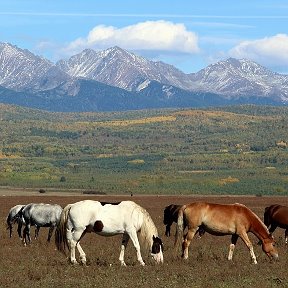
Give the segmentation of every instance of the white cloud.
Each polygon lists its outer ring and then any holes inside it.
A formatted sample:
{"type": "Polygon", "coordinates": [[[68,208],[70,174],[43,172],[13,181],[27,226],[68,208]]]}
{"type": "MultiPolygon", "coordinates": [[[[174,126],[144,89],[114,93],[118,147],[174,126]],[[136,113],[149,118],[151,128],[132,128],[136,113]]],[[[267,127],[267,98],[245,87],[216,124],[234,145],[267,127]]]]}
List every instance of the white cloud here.
{"type": "Polygon", "coordinates": [[[161,51],[161,53],[165,52],[171,52],[195,54],[199,52],[198,42],[198,38],[196,34],[187,30],[184,24],[177,24],[167,21],[162,20],[158,21],[148,21],[139,23],[121,28],[117,28],[112,26],[98,25],[91,30],[86,37],[77,39],[72,42],[64,49],[67,54],[74,54],[81,51],[86,48],[103,49],[115,46],[118,46],[124,49],[131,50],[161,51]]]}
{"type": "Polygon", "coordinates": [[[244,41],[239,44],[233,48],[229,51],[229,55],[236,58],[246,58],[254,61],[260,63],[258,64],[274,67],[287,67],[288,63],[288,34],[278,34],[271,37],[264,37],[266,38],[250,41],[244,41]]]}

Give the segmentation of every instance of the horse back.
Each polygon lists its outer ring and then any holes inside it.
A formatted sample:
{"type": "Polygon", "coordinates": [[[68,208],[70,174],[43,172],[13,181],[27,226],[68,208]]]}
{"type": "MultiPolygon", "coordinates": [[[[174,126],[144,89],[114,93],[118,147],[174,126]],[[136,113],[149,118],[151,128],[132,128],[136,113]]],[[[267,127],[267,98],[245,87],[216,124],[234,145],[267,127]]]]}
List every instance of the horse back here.
{"type": "Polygon", "coordinates": [[[56,224],[59,222],[62,210],[61,206],[57,204],[50,204],[36,203],[32,203],[27,205],[23,208],[23,209],[22,213],[25,220],[25,222],[29,223],[33,225],[43,226],[52,224],[56,224]]]}
{"type": "Polygon", "coordinates": [[[249,230],[251,223],[251,217],[250,210],[245,206],[241,204],[221,204],[201,202],[195,202],[185,206],[184,214],[189,227],[197,227],[202,226],[208,232],[212,234],[216,233],[223,234],[233,234],[240,226],[246,230],[249,230]]]}
{"type": "Polygon", "coordinates": [[[272,224],[273,223],[281,227],[286,228],[288,225],[288,207],[286,206],[276,204],[265,208],[264,218],[264,222],[269,222],[269,224],[272,224]]]}

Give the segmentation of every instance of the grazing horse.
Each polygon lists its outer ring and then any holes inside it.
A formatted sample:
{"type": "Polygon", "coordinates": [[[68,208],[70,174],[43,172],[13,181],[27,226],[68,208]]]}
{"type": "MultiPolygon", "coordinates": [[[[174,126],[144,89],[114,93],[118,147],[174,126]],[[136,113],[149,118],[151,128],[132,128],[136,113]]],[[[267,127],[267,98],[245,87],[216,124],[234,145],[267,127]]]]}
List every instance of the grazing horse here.
{"type": "Polygon", "coordinates": [[[258,264],[254,253],[252,244],[248,237],[247,232],[251,232],[261,241],[263,250],[269,257],[278,258],[278,253],[274,246],[274,240],[272,236],[265,225],[258,216],[244,205],[238,203],[225,205],[223,204],[216,204],[201,202],[196,202],[184,206],[179,210],[177,226],[177,239],[176,247],[178,246],[182,238],[182,257],[187,260],[188,256],[188,250],[190,243],[199,227],[202,226],[205,231],[213,235],[219,236],[222,235],[232,235],[229,253],[228,256],[228,260],[232,260],[234,249],[239,236],[244,241],[250,252],[251,257],[254,264],[258,264]],[[183,224],[184,218],[188,227],[188,231],[183,240],[183,224]]]}
{"type": "Polygon", "coordinates": [[[25,227],[23,231],[23,242],[26,247],[27,241],[27,237],[30,244],[31,240],[30,233],[30,226],[36,226],[35,238],[37,238],[40,227],[49,227],[48,238],[47,240],[49,243],[53,232],[55,228],[59,223],[62,210],[63,210],[61,206],[57,204],[32,203],[22,207],[18,213],[18,217],[24,219],[25,227]]]}
{"type": "MultiPolygon", "coordinates": [[[[19,217],[18,213],[25,205],[20,204],[12,207],[9,211],[8,215],[6,219],[7,225],[7,229],[9,229],[9,233],[10,239],[12,236],[13,224],[17,222],[18,226],[17,231],[19,238],[23,239],[22,238],[22,227],[25,223],[24,219],[19,217]]],[[[40,227],[37,227],[35,224],[35,239],[37,238],[39,231],[40,227]]]]}
{"type": "Polygon", "coordinates": [[[161,240],[158,236],[157,229],[148,212],[142,207],[131,201],[124,201],[112,204],[90,200],[84,200],[66,206],[63,210],[60,222],[55,233],[55,242],[58,250],[64,253],[67,245],[70,251],[70,260],[72,264],[76,264],[75,250],[76,246],[80,256],[80,260],[82,264],[86,265],[86,255],[79,243],[81,239],[87,232],[93,232],[102,236],[110,236],[122,234],[122,244],[119,258],[121,265],[126,266],[124,259],[124,253],[130,237],[137,252],[137,258],[141,265],[145,265],[141,255],[137,232],[139,232],[140,239],[150,250],[152,257],[157,263],[163,262],[163,245],[161,240]]]}
{"type": "Polygon", "coordinates": [[[273,233],[277,227],[279,227],[283,229],[285,229],[285,242],[287,245],[288,241],[288,207],[276,204],[270,206],[265,208],[264,217],[264,223],[269,229],[269,233],[273,233]]]}
{"type": "Polygon", "coordinates": [[[17,213],[21,210],[20,209],[24,207],[25,205],[20,204],[12,207],[9,211],[8,215],[6,219],[7,225],[7,229],[9,229],[9,233],[10,239],[12,236],[13,225],[16,221],[18,223],[18,227],[17,231],[20,239],[21,237],[22,239],[21,228],[22,230],[23,219],[21,219],[18,217],[16,217],[17,213]]]}
{"type": "MultiPolygon", "coordinates": [[[[170,236],[171,234],[171,226],[173,223],[173,222],[177,223],[178,215],[178,213],[182,205],[171,204],[171,205],[165,207],[164,212],[164,217],[163,224],[166,225],[165,236],[170,236]]],[[[183,225],[185,226],[185,224],[183,225]]],[[[185,229],[185,227],[183,228],[185,229]]]]}
{"type": "MultiPolygon", "coordinates": [[[[177,223],[178,217],[178,213],[182,205],[171,204],[171,205],[165,207],[164,212],[164,217],[163,224],[166,225],[165,236],[170,236],[171,234],[170,229],[171,231],[171,226],[173,223],[173,222],[177,223]]],[[[200,226],[196,233],[198,232],[199,233],[199,237],[203,237],[202,236],[205,232],[205,230],[200,226]]],[[[183,228],[185,231],[186,225],[185,220],[183,224],[183,228]]]]}

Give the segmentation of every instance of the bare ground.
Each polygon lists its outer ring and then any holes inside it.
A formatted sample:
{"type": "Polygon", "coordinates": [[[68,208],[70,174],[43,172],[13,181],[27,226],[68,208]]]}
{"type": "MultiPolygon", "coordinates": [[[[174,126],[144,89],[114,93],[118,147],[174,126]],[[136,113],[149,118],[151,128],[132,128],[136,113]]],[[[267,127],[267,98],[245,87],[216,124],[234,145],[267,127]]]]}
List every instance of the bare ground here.
{"type": "MultiPolygon", "coordinates": [[[[104,196],[82,195],[76,190],[69,194],[49,192],[41,194],[32,190],[11,191],[2,189],[0,193],[0,258],[0,287],[107,287],[241,287],[288,287],[287,264],[288,248],[284,241],[284,230],[279,228],[274,233],[280,258],[278,262],[271,262],[257,244],[258,240],[254,235],[250,235],[258,261],[257,265],[251,264],[249,251],[240,239],[235,249],[233,261],[228,261],[227,258],[230,241],[230,236],[216,237],[206,233],[201,239],[194,238],[190,247],[189,258],[186,262],[173,254],[173,236],[168,238],[164,236],[163,213],[165,206],[172,204],[184,204],[200,200],[209,202],[222,203],[241,203],[246,205],[263,219],[264,208],[269,205],[277,203],[288,206],[288,197],[221,196],[120,196],[104,196]],[[47,244],[46,240],[48,228],[40,228],[40,238],[32,242],[28,247],[24,247],[15,233],[10,240],[5,221],[9,209],[16,204],[26,204],[32,202],[58,203],[63,206],[84,199],[90,199],[113,202],[130,199],[136,202],[148,210],[154,221],[163,240],[165,249],[163,265],[155,265],[145,253],[143,257],[147,265],[143,268],[137,263],[136,256],[132,243],[129,243],[125,256],[127,267],[121,267],[118,260],[121,241],[121,236],[116,236],[107,238],[92,234],[85,235],[81,242],[88,258],[88,267],[70,265],[64,255],[57,251],[53,242],[47,244]]],[[[176,227],[172,227],[173,234],[176,227]]]]}

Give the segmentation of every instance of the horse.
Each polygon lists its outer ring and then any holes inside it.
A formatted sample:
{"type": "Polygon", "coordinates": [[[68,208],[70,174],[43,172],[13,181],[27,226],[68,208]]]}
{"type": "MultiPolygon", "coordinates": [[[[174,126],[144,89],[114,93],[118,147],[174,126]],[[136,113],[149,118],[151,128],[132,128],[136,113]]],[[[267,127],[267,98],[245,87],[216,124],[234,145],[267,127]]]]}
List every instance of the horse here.
{"type": "Polygon", "coordinates": [[[232,260],[233,254],[237,240],[240,237],[249,249],[253,264],[258,264],[254,253],[253,246],[247,234],[249,232],[253,233],[262,243],[262,250],[271,258],[278,259],[278,253],[274,245],[274,241],[273,237],[269,232],[267,228],[257,215],[244,205],[239,203],[231,204],[220,204],[201,202],[197,202],[183,205],[179,211],[177,225],[177,231],[175,247],[176,249],[179,245],[182,238],[182,258],[187,259],[188,257],[188,248],[199,226],[202,226],[205,231],[213,235],[219,236],[224,235],[232,235],[230,247],[228,256],[228,260],[232,260]],[[183,239],[183,222],[185,218],[188,228],[188,232],[183,239]]]}
{"type": "MultiPolygon", "coordinates": [[[[24,219],[19,217],[18,212],[21,211],[19,210],[25,206],[26,205],[19,204],[14,206],[10,209],[6,219],[7,225],[7,229],[9,229],[9,234],[10,238],[12,237],[13,225],[13,224],[17,222],[18,226],[17,231],[19,238],[22,239],[22,227],[25,223],[24,219]]],[[[35,226],[35,239],[36,239],[39,233],[40,227],[35,226]]]]}
{"type": "Polygon", "coordinates": [[[178,215],[178,213],[182,205],[171,204],[171,205],[166,206],[164,210],[164,214],[163,223],[166,227],[165,232],[165,236],[169,237],[171,234],[171,226],[173,223],[173,222],[177,223],[178,215]]]}
{"type": "Polygon", "coordinates": [[[145,264],[141,255],[137,232],[139,232],[140,243],[146,244],[146,248],[150,249],[152,258],[158,263],[163,263],[163,244],[158,235],[157,229],[149,213],[142,207],[132,201],[124,201],[117,203],[111,203],[88,200],[83,200],[72,204],[68,204],[63,210],[60,222],[55,233],[55,241],[57,249],[65,254],[66,247],[68,246],[70,251],[70,263],[77,264],[75,253],[76,246],[80,256],[80,260],[83,265],[86,265],[86,255],[81,246],[80,241],[86,233],[93,232],[102,236],[110,236],[122,234],[122,241],[119,259],[122,266],[126,266],[124,259],[124,254],[130,237],[136,250],[137,255],[137,259],[143,267],[145,264]]]}
{"type": "Polygon", "coordinates": [[[17,231],[20,239],[21,238],[22,238],[21,232],[22,224],[22,220],[18,217],[16,217],[17,213],[19,212],[21,208],[25,206],[25,205],[20,204],[14,206],[10,209],[6,219],[7,227],[8,230],[9,228],[9,233],[10,239],[12,236],[13,225],[16,221],[18,223],[18,227],[17,231]]]}
{"type": "Polygon", "coordinates": [[[285,244],[287,244],[288,242],[288,207],[276,204],[270,206],[265,208],[264,217],[264,223],[267,227],[268,228],[270,233],[273,233],[277,227],[279,227],[283,229],[285,229],[285,244]]]}
{"type": "MultiPolygon", "coordinates": [[[[177,223],[178,215],[178,213],[182,205],[171,204],[167,206],[166,206],[164,210],[164,213],[163,224],[166,225],[165,234],[165,236],[169,237],[171,234],[170,229],[171,231],[171,226],[173,223],[173,222],[177,223]]],[[[198,232],[199,234],[200,239],[205,232],[205,230],[200,226],[196,233],[198,232]]],[[[186,224],[184,221],[183,229],[185,230],[186,226],[186,224]]]]}
{"type": "Polygon", "coordinates": [[[53,232],[55,228],[60,220],[61,213],[63,209],[60,205],[56,204],[32,203],[24,206],[20,210],[17,214],[19,218],[23,218],[25,225],[23,232],[23,243],[25,247],[27,244],[27,237],[30,244],[31,240],[30,233],[30,227],[34,225],[36,227],[35,234],[35,238],[37,238],[40,227],[49,227],[49,229],[47,241],[50,242],[53,232]]]}

